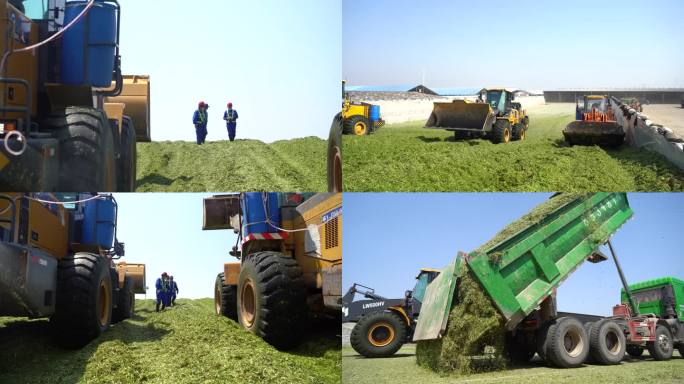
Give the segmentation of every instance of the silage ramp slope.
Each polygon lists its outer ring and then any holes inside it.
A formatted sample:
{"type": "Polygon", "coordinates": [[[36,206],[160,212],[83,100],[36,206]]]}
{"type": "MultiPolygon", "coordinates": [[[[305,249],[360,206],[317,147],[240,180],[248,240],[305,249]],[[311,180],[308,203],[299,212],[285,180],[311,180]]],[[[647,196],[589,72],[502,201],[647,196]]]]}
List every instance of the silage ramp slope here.
{"type": "MultiPolygon", "coordinates": [[[[137,301],[136,316],[112,327],[98,339],[80,350],[73,351],[58,349],[50,341],[47,321],[21,321],[22,338],[2,344],[0,382],[25,383],[188,383],[264,382],[283,383],[339,383],[341,361],[339,338],[315,335],[298,348],[288,352],[278,351],[259,338],[242,330],[234,321],[213,314],[213,299],[196,300],[179,300],[176,307],[156,314],[152,300],[137,301]]],[[[0,341],[4,340],[6,330],[0,327],[0,341]]],[[[15,335],[17,329],[11,328],[15,335]]]]}
{"type": "Polygon", "coordinates": [[[453,132],[423,129],[424,121],[392,125],[368,137],[345,137],[343,145],[345,191],[353,192],[384,191],[427,192],[438,191],[578,191],[684,191],[684,173],[657,153],[622,146],[618,149],[606,149],[596,146],[569,146],[563,138],[562,129],[575,118],[569,114],[532,114],[526,140],[504,144],[492,144],[486,140],[476,139],[454,141],[453,132]]]}
{"type": "Polygon", "coordinates": [[[245,140],[209,142],[201,146],[188,142],[168,142],[138,143],[137,191],[234,191],[257,190],[326,191],[326,141],[313,137],[267,143],[254,140],[245,140]]]}

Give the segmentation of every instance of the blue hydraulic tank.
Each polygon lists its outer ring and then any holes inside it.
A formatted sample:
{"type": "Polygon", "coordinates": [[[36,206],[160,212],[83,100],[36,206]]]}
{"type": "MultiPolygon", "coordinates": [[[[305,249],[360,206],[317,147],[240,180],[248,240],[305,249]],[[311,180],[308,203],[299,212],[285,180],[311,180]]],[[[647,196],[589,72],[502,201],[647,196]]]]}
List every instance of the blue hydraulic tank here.
{"type": "Polygon", "coordinates": [[[243,194],[243,198],[241,202],[243,215],[243,238],[246,238],[249,234],[256,233],[275,233],[279,231],[267,222],[267,214],[270,222],[280,227],[281,225],[281,220],[279,198],[279,193],[248,192],[243,194]]]}
{"type": "MultiPolygon", "coordinates": [[[[61,60],[61,81],[66,84],[79,85],[84,85],[88,84],[94,87],[110,87],[113,77],[115,61],[117,38],[117,6],[109,2],[97,0],[86,16],[81,19],[64,33],[61,60]]],[[[64,17],[65,25],[74,20],[83,10],[88,1],[67,1],[64,17]]]]}
{"type": "Polygon", "coordinates": [[[116,213],[117,207],[113,197],[109,196],[105,198],[93,200],[84,203],[84,217],[83,221],[81,242],[85,245],[97,245],[105,249],[110,249],[114,242],[116,222],[116,213]]]}

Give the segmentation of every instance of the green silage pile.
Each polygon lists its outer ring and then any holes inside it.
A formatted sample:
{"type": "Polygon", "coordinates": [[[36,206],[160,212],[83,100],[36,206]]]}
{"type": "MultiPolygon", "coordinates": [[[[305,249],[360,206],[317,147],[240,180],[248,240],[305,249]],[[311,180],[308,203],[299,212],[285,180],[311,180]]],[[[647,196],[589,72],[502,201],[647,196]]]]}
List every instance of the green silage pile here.
{"type": "MultiPolygon", "coordinates": [[[[478,372],[500,370],[506,368],[507,362],[505,351],[505,320],[501,315],[466,264],[464,263],[452,310],[449,315],[446,333],[442,339],[418,342],[416,351],[417,363],[438,372],[447,373],[469,374],[478,372]]],[[[555,196],[536,207],[516,221],[508,225],[491,239],[475,251],[480,252],[490,248],[527,227],[538,222],[556,209],[583,195],[579,193],[563,193],[555,196]]],[[[498,262],[500,254],[490,255],[490,262],[498,262]]]]}

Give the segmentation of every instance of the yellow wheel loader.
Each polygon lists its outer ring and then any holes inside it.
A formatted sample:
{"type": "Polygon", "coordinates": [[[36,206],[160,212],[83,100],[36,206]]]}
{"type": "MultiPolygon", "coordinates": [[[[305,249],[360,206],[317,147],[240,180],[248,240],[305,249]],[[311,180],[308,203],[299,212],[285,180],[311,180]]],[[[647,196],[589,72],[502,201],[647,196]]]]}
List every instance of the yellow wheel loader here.
{"type": "Polygon", "coordinates": [[[486,138],[496,144],[525,139],[527,130],[529,126],[529,118],[519,103],[514,102],[513,91],[505,89],[487,89],[480,96],[477,101],[461,100],[454,100],[450,102],[435,102],[432,112],[424,128],[437,129],[443,129],[454,132],[454,138],[458,140],[472,138],[486,138]]]}
{"type": "Polygon", "coordinates": [[[229,195],[221,195],[204,199],[204,230],[233,229],[238,235],[237,243],[229,254],[237,258],[238,262],[225,263],[223,272],[218,274],[215,281],[215,303],[216,313],[238,321],[243,328],[259,336],[277,348],[286,349],[296,346],[305,332],[310,315],[341,319],[342,300],[341,293],[342,254],[341,246],[342,220],[342,195],[326,193],[312,194],[288,193],[244,193],[229,195]]]}
{"type": "Polygon", "coordinates": [[[0,29],[6,38],[0,39],[0,191],[133,191],[135,187],[136,141],[149,141],[149,77],[122,76],[119,40],[121,9],[117,0],[78,1],[46,0],[0,1],[0,29]]]}
{"type": "Polygon", "coordinates": [[[386,123],[380,118],[380,106],[362,102],[352,101],[346,92],[345,87],[345,83],[343,80],[343,103],[342,108],[343,128],[342,133],[351,135],[362,136],[370,134],[374,132],[386,123]]]}
{"type": "Polygon", "coordinates": [[[66,347],[81,347],[107,330],[111,323],[133,317],[136,293],[146,293],[145,264],[114,263],[125,254],[124,245],[116,239],[117,205],[112,195],[29,193],[0,194],[0,316],[39,318],[48,317],[59,342],[66,347]]]}

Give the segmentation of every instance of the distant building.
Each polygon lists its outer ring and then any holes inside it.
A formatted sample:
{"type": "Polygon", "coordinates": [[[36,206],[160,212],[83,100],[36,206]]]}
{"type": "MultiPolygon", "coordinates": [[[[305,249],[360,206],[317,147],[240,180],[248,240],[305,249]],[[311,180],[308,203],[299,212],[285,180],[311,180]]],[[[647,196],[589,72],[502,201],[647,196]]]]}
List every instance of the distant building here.
{"type": "Polygon", "coordinates": [[[605,89],[598,88],[592,89],[589,88],[585,89],[575,89],[545,90],[544,93],[546,103],[561,102],[569,102],[573,103],[579,98],[585,95],[595,94],[598,95],[609,95],[620,99],[635,98],[639,99],[642,103],[647,102],[657,104],[680,104],[681,100],[684,100],[684,88],[603,88],[605,89]]]}

